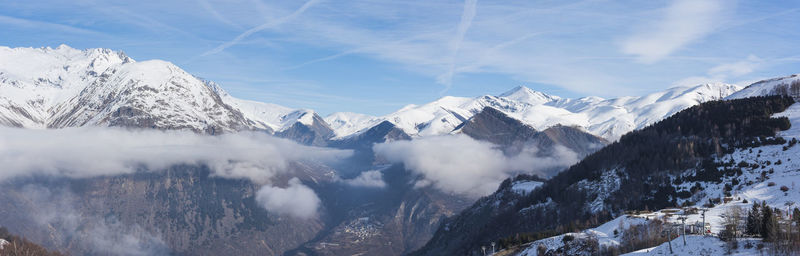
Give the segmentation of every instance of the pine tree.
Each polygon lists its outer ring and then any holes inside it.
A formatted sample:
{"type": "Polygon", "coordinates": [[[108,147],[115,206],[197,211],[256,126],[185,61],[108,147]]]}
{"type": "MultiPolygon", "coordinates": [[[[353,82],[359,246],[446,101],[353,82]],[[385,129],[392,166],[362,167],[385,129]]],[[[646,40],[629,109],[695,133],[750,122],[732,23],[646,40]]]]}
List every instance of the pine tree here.
{"type": "Polygon", "coordinates": [[[775,235],[778,230],[778,226],[777,219],[772,209],[768,206],[764,205],[762,213],[762,227],[761,234],[764,239],[765,240],[769,241],[776,238],[775,235]]]}
{"type": "Polygon", "coordinates": [[[754,202],[753,206],[749,212],[748,212],[746,228],[746,233],[750,235],[760,235],[761,225],[761,216],[758,203],[754,202]]]}

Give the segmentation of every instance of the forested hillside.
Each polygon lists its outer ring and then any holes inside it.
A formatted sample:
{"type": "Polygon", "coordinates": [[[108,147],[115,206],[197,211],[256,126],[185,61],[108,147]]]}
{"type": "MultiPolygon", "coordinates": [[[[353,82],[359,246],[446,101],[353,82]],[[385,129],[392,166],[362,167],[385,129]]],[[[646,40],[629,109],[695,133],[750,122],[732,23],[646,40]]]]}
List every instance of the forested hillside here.
{"type": "Polygon", "coordinates": [[[772,96],[709,102],[682,111],[662,121],[638,131],[627,134],[618,141],[600,150],[546,182],[538,189],[524,196],[513,194],[509,188],[510,180],[495,193],[480,200],[470,208],[443,224],[430,242],[416,253],[420,255],[438,255],[444,253],[461,255],[478,253],[482,244],[508,237],[527,237],[533,239],[596,225],[617,215],[626,210],[660,209],[678,204],[677,198],[685,196],[685,192],[676,190],[672,183],[677,175],[688,169],[697,169],[694,175],[679,178],[688,182],[695,180],[711,180],[736,170],[731,165],[713,161],[715,155],[732,152],[736,148],[785,143],[783,139],[774,137],[777,131],[789,129],[791,124],[786,117],[772,118],[772,114],[781,112],[794,103],[793,98],[781,96],[772,96]]]}

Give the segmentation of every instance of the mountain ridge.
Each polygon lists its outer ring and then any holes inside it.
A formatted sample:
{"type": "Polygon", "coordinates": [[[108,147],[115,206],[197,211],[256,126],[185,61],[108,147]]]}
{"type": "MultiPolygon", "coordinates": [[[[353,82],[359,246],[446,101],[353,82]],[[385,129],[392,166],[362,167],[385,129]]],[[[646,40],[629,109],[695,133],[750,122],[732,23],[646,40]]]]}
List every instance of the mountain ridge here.
{"type": "MultiPolygon", "coordinates": [[[[80,50],[64,45],[54,48],[0,48],[0,125],[30,128],[57,128],[88,125],[142,127],[168,129],[187,129],[199,132],[214,133],[244,130],[262,130],[274,134],[290,129],[297,123],[308,127],[313,125],[314,111],[309,109],[294,109],[274,104],[241,99],[231,96],[218,84],[192,75],[169,62],[154,60],[137,62],[120,51],[100,48],[80,50]]],[[[337,112],[319,120],[333,131],[333,135],[323,134],[326,139],[339,140],[364,132],[384,121],[389,121],[412,137],[452,134],[457,127],[487,106],[493,107],[539,130],[558,125],[577,127],[612,142],[623,134],[643,127],[693,105],[710,100],[723,98],[739,90],[740,86],[718,83],[686,87],[677,87],[642,96],[607,99],[592,96],[572,99],[546,94],[523,86],[518,86],[497,96],[487,95],[472,98],[447,96],[423,105],[409,105],[393,113],[379,117],[355,113],[337,112]]]]}

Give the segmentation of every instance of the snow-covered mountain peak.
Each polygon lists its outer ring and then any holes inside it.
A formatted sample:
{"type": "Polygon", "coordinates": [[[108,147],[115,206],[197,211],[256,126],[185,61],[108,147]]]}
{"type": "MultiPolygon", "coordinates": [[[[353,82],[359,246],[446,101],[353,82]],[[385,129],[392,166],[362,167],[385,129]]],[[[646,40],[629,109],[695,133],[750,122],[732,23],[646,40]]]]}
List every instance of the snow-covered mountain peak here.
{"type": "Polygon", "coordinates": [[[541,104],[560,99],[560,97],[551,95],[541,92],[533,90],[525,86],[518,86],[513,89],[499,95],[501,97],[534,105],[541,104]]]}
{"type": "Polygon", "coordinates": [[[0,47],[0,124],[4,125],[31,128],[54,128],[89,125],[142,127],[168,129],[184,129],[213,133],[246,129],[260,129],[277,132],[298,123],[309,125],[320,119],[313,111],[305,109],[297,110],[273,104],[250,101],[234,98],[217,84],[192,75],[172,63],[161,60],[150,60],[137,62],[120,51],[99,48],[80,50],[64,45],[53,48],[18,48],[0,47]]]}
{"type": "Polygon", "coordinates": [[[335,132],[335,137],[339,138],[359,132],[362,129],[366,127],[372,127],[380,123],[383,119],[374,116],[349,112],[337,112],[331,114],[324,118],[324,119],[335,132]]]}
{"type": "MultiPolygon", "coordinates": [[[[82,125],[108,125],[126,115],[125,124],[161,128],[188,128],[201,131],[211,127],[227,130],[244,129],[260,129],[278,133],[298,124],[318,127],[321,135],[325,129],[332,129],[334,138],[343,138],[364,131],[387,120],[412,137],[447,134],[486,107],[492,107],[538,130],[543,130],[555,125],[575,126],[611,141],[626,133],[653,123],[679,111],[702,102],[724,98],[739,90],[740,86],[718,83],[704,84],[691,87],[676,87],[642,96],[607,99],[596,97],[585,97],[576,99],[562,98],[519,86],[498,96],[487,95],[473,98],[446,96],[426,104],[409,105],[393,113],[378,117],[348,113],[335,113],[324,119],[311,110],[289,108],[273,104],[240,99],[233,97],[215,83],[192,75],[169,62],[157,60],[137,62],[121,52],[104,49],[79,50],[64,45],[54,48],[16,48],[0,47],[0,124],[13,126],[40,128],[82,125]],[[161,119],[181,120],[169,124],[160,122],[161,119]]],[[[798,76],[761,81],[750,86],[750,95],[768,93],[776,85],[799,80],[798,76]]]]}
{"type": "Polygon", "coordinates": [[[282,117],[282,123],[285,128],[296,123],[300,123],[306,125],[312,125],[314,121],[314,115],[316,115],[315,111],[308,109],[298,109],[282,117]]]}
{"type": "Polygon", "coordinates": [[[47,127],[56,128],[91,125],[92,126],[118,126],[167,129],[184,129],[209,133],[229,132],[249,128],[248,122],[239,111],[226,104],[218,95],[201,80],[191,75],[169,62],[158,60],[122,63],[108,68],[75,96],[47,111],[53,114],[47,121],[47,127]]]}
{"type": "Polygon", "coordinates": [[[538,130],[543,130],[556,125],[574,126],[587,131],[592,134],[611,141],[615,140],[626,133],[653,123],[684,109],[702,102],[721,99],[741,88],[735,85],[717,83],[699,85],[691,87],[677,87],[638,97],[623,97],[611,99],[590,96],[576,99],[561,98],[532,90],[524,86],[520,86],[498,96],[487,95],[473,98],[447,96],[423,105],[409,105],[391,114],[373,118],[357,118],[350,116],[337,116],[326,118],[330,123],[337,122],[333,127],[338,138],[344,137],[364,131],[382,121],[389,121],[408,134],[414,137],[446,134],[456,132],[455,128],[479,112],[485,107],[492,107],[538,130]]]}
{"type": "Polygon", "coordinates": [[[47,127],[47,122],[51,115],[50,110],[61,103],[66,101],[78,94],[89,84],[96,80],[109,68],[127,63],[135,62],[123,53],[105,49],[96,49],[78,50],[65,45],[55,48],[18,48],[0,47],[0,123],[13,126],[36,128],[42,128],[47,127]]]}

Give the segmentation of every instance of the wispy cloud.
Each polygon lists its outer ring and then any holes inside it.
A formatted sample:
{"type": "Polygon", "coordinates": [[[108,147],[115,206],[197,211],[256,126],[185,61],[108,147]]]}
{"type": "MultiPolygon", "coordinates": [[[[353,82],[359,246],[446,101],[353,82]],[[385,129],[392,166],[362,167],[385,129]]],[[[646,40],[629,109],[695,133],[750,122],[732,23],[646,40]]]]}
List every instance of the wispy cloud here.
{"type": "Polygon", "coordinates": [[[24,27],[30,29],[50,29],[63,32],[79,34],[86,34],[99,35],[103,33],[91,30],[68,25],[61,24],[27,19],[19,18],[8,16],[0,15],[0,24],[4,24],[8,26],[17,27],[24,27]]]}
{"type": "Polygon", "coordinates": [[[13,34],[4,43],[13,46],[53,46],[64,43],[77,47],[105,47],[123,50],[136,59],[162,58],[179,63],[188,71],[219,82],[225,87],[250,88],[236,91],[235,96],[317,109],[324,113],[339,111],[345,98],[367,98],[372,100],[355,102],[346,110],[385,114],[407,103],[423,103],[441,96],[440,89],[444,87],[448,94],[470,96],[501,91],[521,83],[567,97],[591,95],[611,97],[646,93],[660,90],[685,77],[717,78],[726,72],[729,79],[746,80],[797,73],[787,62],[794,61],[800,52],[796,46],[800,39],[794,31],[799,3],[764,1],[757,2],[712,0],[706,1],[679,0],[627,2],[587,0],[583,1],[439,1],[409,0],[405,1],[357,0],[326,4],[319,2],[236,0],[155,1],[144,4],[121,1],[67,1],[43,0],[34,4],[29,1],[7,1],[0,10],[0,34],[13,34]],[[711,72],[712,68],[744,60],[748,53],[762,59],[752,72],[734,77],[735,70],[711,72]],[[244,81],[271,78],[308,80],[320,86],[296,88],[293,84],[279,85],[244,81]],[[282,95],[289,87],[331,97],[318,97],[295,93],[282,95]],[[19,33],[32,28],[44,33],[19,33]],[[398,105],[380,104],[391,101],[398,105]]]}
{"type": "Polygon", "coordinates": [[[197,1],[203,9],[207,11],[213,17],[219,21],[230,26],[234,28],[241,29],[241,25],[237,24],[229,19],[227,18],[216,10],[207,0],[197,0],[197,1]]]}
{"type": "Polygon", "coordinates": [[[103,15],[109,18],[139,27],[139,28],[149,30],[155,33],[164,34],[177,34],[194,38],[194,35],[182,29],[167,23],[163,22],[157,18],[152,17],[149,13],[143,12],[137,12],[124,7],[116,5],[112,3],[102,2],[94,2],[83,6],[86,8],[90,8],[103,15]]]}
{"type": "Polygon", "coordinates": [[[240,34],[236,37],[230,41],[224,43],[211,50],[207,51],[199,56],[206,56],[218,53],[238,43],[245,38],[253,34],[266,29],[276,27],[293,19],[300,15],[309,8],[313,5],[320,1],[318,0],[310,0],[305,2],[302,6],[290,14],[286,16],[277,19],[263,24],[250,29],[240,34]]]}
{"type": "MultiPolygon", "coordinates": [[[[741,77],[752,73],[764,65],[765,60],[762,59],[754,55],[749,55],[748,57],[742,60],[720,64],[709,69],[705,75],[701,76],[693,76],[682,79],[672,84],[675,86],[692,86],[705,83],[720,82],[730,83],[735,80],[739,81],[741,77]]],[[[747,84],[737,83],[740,85],[749,85],[747,84]]]]}
{"type": "Polygon", "coordinates": [[[477,10],[477,0],[466,0],[459,24],[457,29],[456,34],[451,43],[451,53],[447,72],[442,75],[438,78],[438,82],[446,85],[442,93],[443,93],[450,89],[455,71],[457,57],[465,36],[472,23],[472,21],[476,14],[477,10]]]}
{"type": "Polygon", "coordinates": [[[654,21],[641,28],[622,43],[622,52],[628,54],[637,56],[642,63],[653,63],[662,59],[685,45],[708,35],[714,31],[721,23],[725,2],[717,0],[702,1],[686,0],[675,0],[664,10],[660,17],[656,17],[654,21]]]}
{"type": "Polygon", "coordinates": [[[752,73],[763,61],[762,59],[754,55],[750,55],[744,60],[731,63],[725,63],[714,67],[709,70],[709,74],[715,76],[730,77],[736,77],[752,73]]]}

